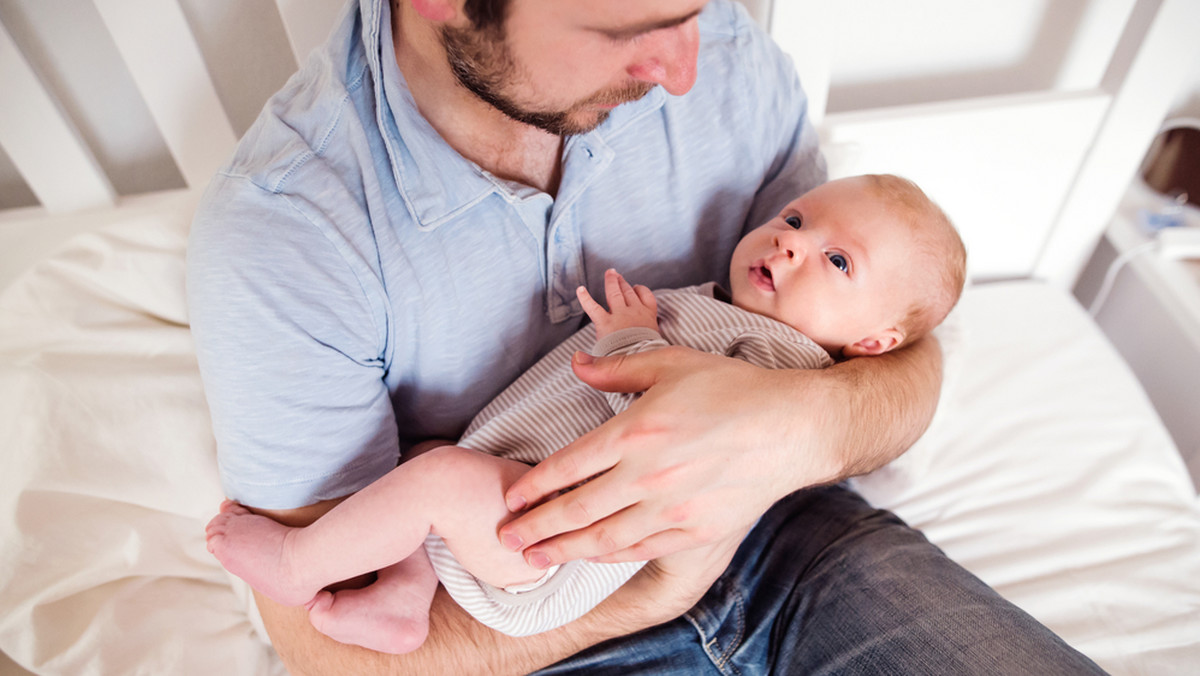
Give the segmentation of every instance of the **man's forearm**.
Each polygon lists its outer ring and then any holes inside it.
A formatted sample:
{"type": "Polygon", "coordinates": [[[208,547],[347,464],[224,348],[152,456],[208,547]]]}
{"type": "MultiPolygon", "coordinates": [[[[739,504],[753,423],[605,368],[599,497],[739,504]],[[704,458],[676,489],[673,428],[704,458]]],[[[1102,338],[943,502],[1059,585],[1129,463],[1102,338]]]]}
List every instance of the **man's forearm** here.
{"type": "Polygon", "coordinates": [[[903,454],[927,429],[936,409],[942,380],[942,361],[937,339],[928,336],[905,348],[874,357],[853,359],[828,368],[827,395],[820,401],[828,414],[821,418],[821,429],[816,430],[816,443],[824,445],[827,457],[834,461],[833,480],[838,481],[875,470],[903,454]]]}
{"type": "Polygon", "coordinates": [[[631,633],[669,619],[660,608],[642,608],[630,598],[637,595],[633,589],[623,596],[620,591],[582,618],[550,632],[519,638],[504,635],[487,628],[471,617],[440,588],[431,609],[429,638],[417,651],[402,655],[384,654],[337,642],[313,630],[304,608],[284,607],[256,594],[256,600],[274,647],[292,676],[415,674],[525,674],[561,660],[599,642],[631,633]]]}

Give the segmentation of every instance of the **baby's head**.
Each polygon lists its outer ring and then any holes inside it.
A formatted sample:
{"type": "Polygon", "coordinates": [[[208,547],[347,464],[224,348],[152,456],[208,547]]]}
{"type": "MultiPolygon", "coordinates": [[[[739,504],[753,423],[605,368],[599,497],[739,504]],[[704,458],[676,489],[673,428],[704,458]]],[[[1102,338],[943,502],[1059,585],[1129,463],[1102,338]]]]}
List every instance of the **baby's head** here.
{"type": "Polygon", "coordinates": [[[942,210],[909,180],[890,175],[865,175],[836,180],[816,187],[784,207],[777,217],[743,237],[731,259],[730,286],[734,305],[781,321],[801,331],[836,357],[878,355],[922,337],[942,321],[956,303],[964,286],[966,254],[961,238],[942,210]]]}

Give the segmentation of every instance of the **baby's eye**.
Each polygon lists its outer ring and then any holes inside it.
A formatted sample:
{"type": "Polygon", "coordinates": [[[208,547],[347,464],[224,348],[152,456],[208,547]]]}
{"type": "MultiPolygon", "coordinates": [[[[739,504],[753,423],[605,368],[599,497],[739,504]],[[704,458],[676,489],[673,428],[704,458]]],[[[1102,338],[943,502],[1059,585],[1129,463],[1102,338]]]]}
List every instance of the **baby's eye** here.
{"type": "Polygon", "coordinates": [[[789,216],[784,219],[787,224],[794,229],[800,229],[802,225],[801,217],[797,216],[789,216]]]}
{"type": "Polygon", "coordinates": [[[849,261],[844,255],[836,253],[826,253],[827,257],[833,265],[843,272],[848,272],[849,268],[849,261]]]}

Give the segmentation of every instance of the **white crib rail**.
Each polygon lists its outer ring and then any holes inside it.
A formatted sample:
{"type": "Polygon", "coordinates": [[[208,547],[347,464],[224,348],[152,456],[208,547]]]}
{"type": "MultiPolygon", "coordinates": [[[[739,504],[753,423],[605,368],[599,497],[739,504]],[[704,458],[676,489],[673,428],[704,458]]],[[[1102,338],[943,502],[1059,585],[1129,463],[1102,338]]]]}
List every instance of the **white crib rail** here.
{"type": "Polygon", "coordinates": [[[286,30],[291,48],[297,62],[302,64],[310,51],[325,41],[334,26],[335,21],[341,6],[334,2],[317,2],[313,0],[276,0],[276,4],[286,30]]]}
{"type": "Polygon", "coordinates": [[[188,187],[204,186],[233,150],[236,138],[182,10],[177,2],[160,0],[94,0],[95,5],[137,85],[188,187]]]}
{"type": "MultiPolygon", "coordinates": [[[[187,188],[203,187],[231,152],[237,137],[180,0],[90,0],[117,51],[187,188]]],[[[47,214],[58,214],[118,204],[121,199],[80,129],[82,121],[73,120],[56,98],[53,88],[15,43],[7,28],[0,22],[0,147],[47,214]]],[[[274,6],[297,64],[327,37],[345,0],[276,0],[274,6]]],[[[31,218],[37,213],[22,209],[21,219],[31,218]]]]}
{"type": "MultiPolygon", "coordinates": [[[[976,277],[1039,277],[1070,285],[1098,238],[1165,112],[1200,58],[1200,41],[1193,37],[1200,20],[1198,0],[1120,0],[1103,12],[1115,26],[1125,23],[1120,41],[1114,28],[1099,47],[1066,34],[1069,49],[1109,53],[1107,73],[1065,89],[1048,89],[904,106],[824,113],[831,79],[834,40],[854,30],[888,30],[890,26],[874,25],[846,3],[812,0],[744,0],[760,18],[768,18],[776,40],[793,55],[811,100],[811,114],[819,121],[837,171],[893,171],[911,176],[936,195],[959,225],[974,255],[976,277]]],[[[202,186],[234,147],[235,134],[184,10],[192,0],[92,0],[187,187],[202,186]]],[[[77,128],[87,128],[64,115],[54,96],[2,26],[0,31],[0,144],[47,213],[57,213],[120,202],[104,172],[77,128]]],[[[278,0],[254,6],[253,12],[275,12],[296,63],[328,35],[345,0],[278,0]]],[[[937,0],[914,2],[929,12],[948,7],[937,0]]],[[[1041,31],[1057,29],[1048,22],[1041,31]]]]}
{"type": "Polygon", "coordinates": [[[1114,97],[1106,116],[1065,198],[1055,223],[1042,249],[1035,275],[1065,286],[1073,285],[1119,203],[1183,83],[1200,61],[1200,3],[1195,0],[1164,0],[1139,3],[1126,29],[1127,39],[1114,55],[1100,89],[1114,97]]]}
{"type": "Polygon", "coordinates": [[[4,92],[4,103],[0,103],[0,144],[12,159],[31,190],[49,212],[62,212],[111,204],[115,199],[115,192],[91,151],[84,143],[72,121],[66,117],[52,96],[43,86],[5,28],[0,24],[0,91],[4,92]]]}

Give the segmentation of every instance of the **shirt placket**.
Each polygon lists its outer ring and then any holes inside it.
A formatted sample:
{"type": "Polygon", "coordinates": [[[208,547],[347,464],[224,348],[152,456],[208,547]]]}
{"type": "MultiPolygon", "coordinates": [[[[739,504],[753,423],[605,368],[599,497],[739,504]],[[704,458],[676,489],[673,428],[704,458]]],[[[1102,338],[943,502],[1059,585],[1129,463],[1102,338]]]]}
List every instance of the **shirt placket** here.
{"type": "Polygon", "coordinates": [[[576,204],[589,186],[612,162],[615,152],[597,135],[590,134],[571,138],[564,159],[564,171],[558,199],[552,209],[546,237],[546,305],[548,318],[556,324],[583,313],[576,295],[576,288],[586,283],[586,270],[582,247],[581,226],[577,218],[576,204]]]}

